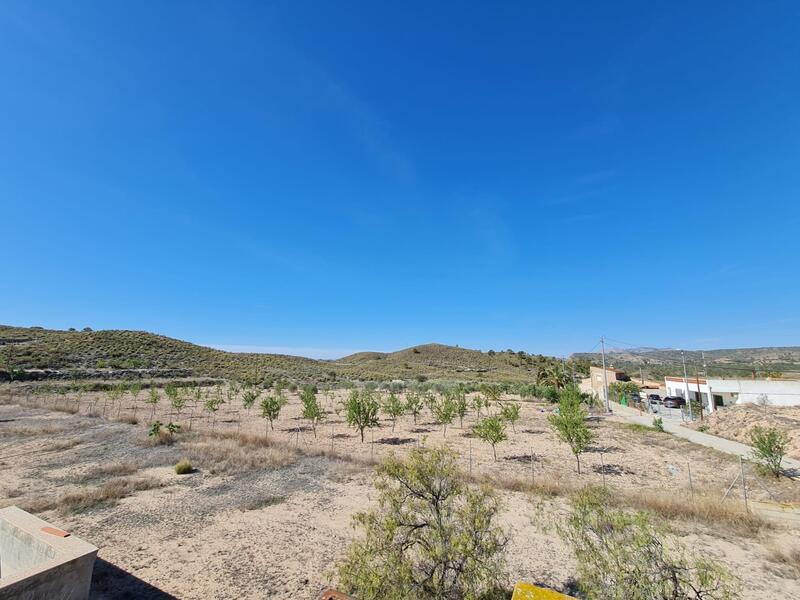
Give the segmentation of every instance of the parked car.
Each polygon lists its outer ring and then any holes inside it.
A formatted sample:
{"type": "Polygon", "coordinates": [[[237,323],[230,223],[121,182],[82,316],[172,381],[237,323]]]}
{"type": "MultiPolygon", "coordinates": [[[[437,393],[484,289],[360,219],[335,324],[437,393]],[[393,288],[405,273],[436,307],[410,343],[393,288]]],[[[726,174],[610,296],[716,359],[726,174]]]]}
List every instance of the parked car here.
{"type": "Polygon", "coordinates": [[[659,394],[648,394],[647,397],[648,402],[652,404],[661,404],[662,402],[661,398],[659,394]]]}
{"type": "Polygon", "coordinates": [[[666,396],[663,401],[663,405],[668,408],[679,408],[686,405],[686,400],[679,396],[666,396]]]}

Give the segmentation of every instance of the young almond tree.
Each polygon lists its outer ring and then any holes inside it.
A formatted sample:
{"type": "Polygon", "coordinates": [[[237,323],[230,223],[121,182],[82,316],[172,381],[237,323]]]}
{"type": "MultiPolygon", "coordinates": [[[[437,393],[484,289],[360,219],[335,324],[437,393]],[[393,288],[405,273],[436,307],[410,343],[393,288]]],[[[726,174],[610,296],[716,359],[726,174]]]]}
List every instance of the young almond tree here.
{"type": "Polygon", "coordinates": [[[550,414],[548,419],[553,430],[560,440],[568,444],[577,461],[577,471],[580,476],[580,455],[593,440],[594,434],[588,427],[585,421],[587,413],[581,402],[581,396],[579,390],[572,385],[562,390],[559,400],[558,412],[550,414]]]}
{"type": "Polygon", "coordinates": [[[463,429],[463,420],[468,411],[468,406],[466,394],[462,389],[458,388],[452,392],[452,401],[454,405],[456,414],[459,418],[460,428],[463,429]]]}
{"type": "Polygon", "coordinates": [[[392,432],[394,432],[397,418],[402,417],[405,412],[405,405],[396,394],[392,391],[383,403],[382,410],[392,420],[392,432]]]}
{"type": "Polygon", "coordinates": [[[242,404],[245,409],[249,411],[253,407],[257,400],[259,395],[258,391],[252,388],[247,388],[244,392],[242,396],[242,404]]]}
{"type": "Polygon", "coordinates": [[[167,384],[165,387],[165,391],[170,401],[171,406],[176,412],[179,418],[182,411],[185,406],[186,400],[181,388],[174,384],[167,384]]]}
{"type": "Polygon", "coordinates": [[[449,424],[451,424],[456,414],[456,405],[453,400],[449,395],[445,395],[437,400],[431,407],[434,419],[437,423],[443,426],[443,437],[446,437],[446,429],[449,424]]]}
{"type": "Polygon", "coordinates": [[[371,391],[367,389],[357,390],[357,389],[352,390],[348,399],[345,404],[346,419],[349,426],[356,428],[360,434],[361,442],[364,442],[364,429],[378,426],[378,417],[379,405],[371,391]]]}
{"type": "Polygon", "coordinates": [[[268,429],[274,430],[274,422],[279,416],[281,409],[286,403],[285,397],[281,394],[271,394],[262,399],[260,406],[262,413],[262,418],[266,419],[269,425],[268,429]]]}
{"type": "Polygon", "coordinates": [[[132,397],[133,405],[133,416],[134,422],[136,418],[137,406],[138,398],[142,390],[142,386],[140,382],[136,382],[129,385],[128,391],[132,397]]]}
{"type": "Polygon", "coordinates": [[[494,460],[497,461],[496,445],[507,439],[505,428],[505,422],[496,416],[489,416],[484,418],[475,425],[472,432],[481,440],[491,445],[493,452],[494,460]]]}
{"type": "Polygon", "coordinates": [[[150,421],[152,421],[155,413],[156,407],[159,401],[159,396],[157,388],[155,383],[151,382],[148,393],[148,397],[146,401],[151,407],[151,412],[150,421]]]}
{"type": "Polygon", "coordinates": [[[410,391],[406,393],[406,404],[405,404],[407,412],[413,415],[414,424],[416,425],[418,416],[421,412],[423,407],[423,402],[420,394],[415,391],[410,391]]]}
{"type": "Polygon", "coordinates": [[[310,386],[305,386],[301,393],[301,399],[303,407],[302,412],[302,416],[310,422],[315,439],[316,437],[316,427],[325,417],[325,413],[317,397],[314,387],[310,386]]]}
{"type": "Polygon", "coordinates": [[[472,405],[478,417],[480,418],[482,410],[486,409],[488,413],[489,402],[489,398],[482,394],[478,394],[472,398],[472,405]]]}
{"type": "Polygon", "coordinates": [[[512,402],[502,403],[500,407],[500,418],[511,424],[513,433],[515,433],[515,423],[520,419],[520,404],[512,402]]]}

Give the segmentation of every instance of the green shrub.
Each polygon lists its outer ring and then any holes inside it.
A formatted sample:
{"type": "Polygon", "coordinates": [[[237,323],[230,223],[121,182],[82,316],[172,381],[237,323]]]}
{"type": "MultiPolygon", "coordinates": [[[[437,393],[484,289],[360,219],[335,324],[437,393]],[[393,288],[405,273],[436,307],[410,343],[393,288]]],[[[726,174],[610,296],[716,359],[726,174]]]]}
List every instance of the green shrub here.
{"type": "Polygon", "coordinates": [[[652,428],[659,432],[663,432],[665,431],[663,425],[663,419],[660,417],[656,417],[653,419],[652,428]]]}
{"type": "Polygon", "coordinates": [[[577,560],[578,586],[589,600],[729,600],[738,597],[737,583],[731,574],[722,566],[708,559],[690,557],[676,540],[666,540],[666,532],[652,524],[648,515],[642,512],[632,513],[609,508],[611,497],[604,488],[587,487],[580,491],[572,501],[573,511],[557,528],[561,537],[571,545],[577,560]]]}
{"type": "Polygon", "coordinates": [[[789,437],[786,432],[773,428],[764,428],[756,425],[749,433],[750,442],[753,447],[753,458],[761,471],[779,477],[782,472],[781,464],[789,442],[789,437]]]}
{"type": "Polygon", "coordinates": [[[507,539],[506,534],[496,523],[501,507],[496,494],[488,487],[473,489],[465,481],[457,466],[456,456],[448,449],[413,449],[405,462],[392,457],[380,467],[376,485],[379,495],[377,509],[355,515],[354,522],[364,535],[349,547],[345,560],[338,566],[339,584],[343,591],[361,600],[485,599],[501,597],[498,591],[507,585],[503,552],[507,539]]]}
{"type": "Polygon", "coordinates": [[[174,468],[177,475],[182,475],[192,473],[193,469],[192,465],[187,459],[183,459],[177,463],[174,468]]]}

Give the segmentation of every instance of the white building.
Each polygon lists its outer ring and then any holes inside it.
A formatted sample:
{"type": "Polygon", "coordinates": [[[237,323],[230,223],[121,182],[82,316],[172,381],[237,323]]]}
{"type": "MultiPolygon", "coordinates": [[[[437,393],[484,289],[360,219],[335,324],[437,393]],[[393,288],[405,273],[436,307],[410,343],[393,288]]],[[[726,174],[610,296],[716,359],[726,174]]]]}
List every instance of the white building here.
{"type": "Polygon", "coordinates": [[[713,411],[716,407],[747,403],[758,403],[765,399],[771,406],[793,406],[800,405],[800,381],[760,379],[735,379],[695,378],[689,377],[686,383],[682,377],[665,377],[665,385],[668,396],[678,396],[694,400],[701,399],[705,409],[713,411]],[[709,404],[709,397],[713,398],[713,403],[709,404]]]}

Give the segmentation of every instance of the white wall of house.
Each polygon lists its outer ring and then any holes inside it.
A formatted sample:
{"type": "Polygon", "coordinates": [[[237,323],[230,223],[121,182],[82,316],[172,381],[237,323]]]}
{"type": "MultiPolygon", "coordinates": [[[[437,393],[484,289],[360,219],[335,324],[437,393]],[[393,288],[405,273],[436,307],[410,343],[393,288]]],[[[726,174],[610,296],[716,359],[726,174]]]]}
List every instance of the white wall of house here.
{"type": "MultiPolygon", "coordinates": [[[[758,403],[762,397],[766,397],[768,403],[773,406],[795,406],[800,405],[800,381],[745,379],[720,379],[711,378],[699,380],[699,393],[705,407],[711,411],[715,408],[708,403],[709,391],[714,397],[716,405],[728,406],[733,404],[750,403],[758,403]]],[[[698,385],[697,380],[688,379],[688,390],[682,379],[678,378],[666,377],[665,382],[668,395],[679,396],[696,400],[698,396],[698,385]]]]}

